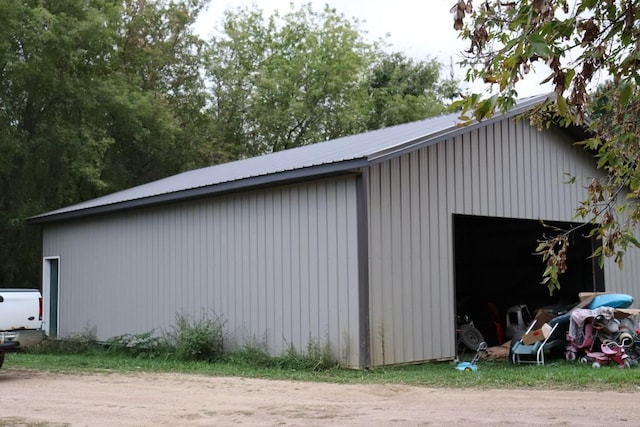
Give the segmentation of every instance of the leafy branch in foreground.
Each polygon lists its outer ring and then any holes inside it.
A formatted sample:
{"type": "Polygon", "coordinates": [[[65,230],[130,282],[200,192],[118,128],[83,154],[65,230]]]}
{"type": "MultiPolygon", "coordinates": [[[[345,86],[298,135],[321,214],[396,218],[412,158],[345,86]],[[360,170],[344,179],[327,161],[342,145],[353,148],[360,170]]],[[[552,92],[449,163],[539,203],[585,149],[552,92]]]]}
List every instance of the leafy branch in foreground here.
{"type": "MultiPolygon", "coordinates": [[[[481,1],[476,8],[472,0],[458,0],[452,7],[455,28],[470,44],[461,64],[467,69],[467,81],[482,80],[488,85],[490,95],[472,94],[459,102],[464,118],[480,120],[490,117],[497,110],[505,111],[512,107],[518,94],[516,85],[538,64],[545,64],[551,72],[541,83],[552,83],[555,94],[535,112],[531,122],[539,127],[554,125],[583,127],[590,135],[581,144],[597,158],[597,165],[603,172],[603,176],[594,178],[586,190],[586,196],[577,209],[577,217],[594,225],[590,235],[598,238],[600,243],[593,254],[603,264],[605,258],[610,257],[622,268],[622,257],[630,246],[640,246],[635,234],[640,216],[640,124],[637,118],[640,112],[640,28],[636,24],[640,18],[640,0],[612,1],[579,0],[481,1]],[[594,90],[595,84],[605,80],[609,82],[594,90]]],[[[543,281],[552,291],[560,286],[558,276],[566,267],[564,263],[568,246],[564,239],[571,229],[541,241],[538,250],[547,265],[543,281]]]]}
{"type": "Polygon", "coordinates": [[[543,257],[543,262],[545,262],[546,266],[541,283],[547,285],[551,294],[555,290],[560,288],[559,281],[559,275],[565,272],[567,268],[567,251],[569,247],[569,236],[570,232],[565,231],[555,236],[551,237],[544,236],[544,240],[540,240],[535,253],[543,257]]]}

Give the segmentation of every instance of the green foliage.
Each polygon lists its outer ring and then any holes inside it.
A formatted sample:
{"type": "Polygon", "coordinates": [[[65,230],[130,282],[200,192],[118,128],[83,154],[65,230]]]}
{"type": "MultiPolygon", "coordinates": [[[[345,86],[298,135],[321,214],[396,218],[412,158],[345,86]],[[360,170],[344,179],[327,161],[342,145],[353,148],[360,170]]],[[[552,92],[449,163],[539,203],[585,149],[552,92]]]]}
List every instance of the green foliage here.
{"type": "Polygon", "coordinates": [[[265,20],[261,11],[255,7],[226,12],[221,34],[211,40],[208,73],[213,89],[213,112],[219,124],[218,129],[225,141],[232,143],[239,154],[248,156],[295,147],[381,127],[429,117],[443,111],[446,98],[454,93],[451,82],[439,84],[440,64],[435,61],[414,61],[398,53],[388,54],[380,50],[379,44],[365,42],[356,20],[350,20],[328,6],[318,13],[308,4],[282,15],[276,14],[265,20]]]}
{"type": "Polygon", "coordinates": [[[448,81],[440,82],[441,64],[435,60],[417,62],[400,53],[387,54],[383,53],[378,53],[375,63],[371,66],[371,70],[368,78],[364,83],[367,87],[368,96],[367,107],[369,114],[367,114],[367,129],[375,129],[422,119],[444,113],[446,98],[454,98],[457,94],[456,85],[448,81]]]}
{"type": "Polygon", "coordinates": [[[320,371],[335,369],[339,366],[332,353],[329,343],[322,344],[317,340],[310,338],[305,351],[299,351],[292,345],[281,355],[273,356],[268,352],[266,343],[255,340],[246,342],[240,349],[226,353],[223,346],[225,322],[221,316],[210,317],[203,313],[198,320],[183,314],[176,314],[176,324],[159,336],[152,331],[136,334],[125,334],[109,338],[103,344],[96,341],[96,329],[88,327],[81,333],[72,335],[63,339],[47,339],[38,346],[28,349],[28,353],[37,354],[62,355],[94,355],[107,354],[114,357],[131,357],[141,360],[160,360],[182,362],[228,363],[253,369],[268,368],[287,370],[320,371]]]}
{"type": "Polygon", "coordinates": [[[339,366],[332,353],[329,343],[322,345],[316,339],[310,339],[307,345],[306,351],[301,352],[296,350],[294,346],[290,345],[286,352],[282,355],[276,358],[278,367],[285,369],[319,371],[333,369],[339,366]]]}
{"type": "Polygon", "coordinates": [[[213,85],[213,112],[218,118],[223,135],[247,156],[256,155],[321,141],[362,130],[361,109],[352,108],[362,101],[363,92],[359,88],[359,77],[367,67],[368,57],[372,55],[372,48],[363,41],[354,24],[328,7],[322,12],[315,12],[309,4],[284,15],[276,14],[268,19],[263,18],[261,11],[255,7],[251,9],[244,8],[226,12],[222,34],[211,41],[209,75],[213,85]]]}
{"type": "Polygon", "coordinates": [[[106,344],[109,352],[128,355],[138,358],[148,358],[167,357],[175,351],[165,340],[158,336],[154,335],[153,331],[137,334],[125,334],[107,339],[106,344]]]}
{"type": "Polygon", "coordinates": [[[102,346],[98,342],[96,338],[96,331],[95,327],[86,327],[82,333],[74,334],[61,339],[55,339],[47,338],[37,346],[29,348],[27,351],[31,353],[40,354],[77,355],[83,355],[92,354],[103,350],[102,346]]]}
{"type": "Polygon", "coordinates": [[[187,315],[181,314],[176,314],[176,325],[166,332],[166,340],[171,346],[175,348],[175,355],[179,360],[188,361],[202,361],[213,362],[222,358],[223,351],[224,328],[226,321],[220,316],[210,317],[203,313],[199,319],[195,319],[187,315]]]}
{"type": "Polygon", "coordinates": [[[38,269],[33,267],[40,264],[39,231],[34,227],[27,228],[24,220],[30,216],[198,166],[208,165],[222,159],[212,136],[213,123],[206,113],[206,92],[201,72],[204,57],[200,55],[204,42],[193,35],[191,26],[205,2],[197,0],[182,1],[104,0],[74,1],[0,0],[0,222],[0,282],[12,286],[34,286],[39,282],[38,269]]]}
{"type": "Polygon", "coordinates": [[[151,2],[139,0],[124,1],[119,19],[113,23],[114,41],[109,79],[111,88],[118,93],[105,99],[109,117],[115,122],[109,128],[114,140],[104,159],[105,165],[102,175],[115,189],[125,188],[186,170],[226,160],[216,143],[213,120],[206,111],[208,97],[201,71],[205,63],[205,42],[193,33],[192,26],[206,2],[197,0],[173,2],[166,0],[151,2]]]}
{"type": "Polygon", "coordinates": [[[266,344],[254,340],[245,343],[243,346],[230,353],[226,356],[225,360],[231,363],[243,366],[265,368],[274,366],[273,359],[269,353],[266,344]]]}
{"type": "Polygon", "coordinates": [[[305,351],[297,351],[293,345],[289,345],[287,351],[278,356],[271,356],[268,351],[265,344],[255,342],[248,342],[244,346],[228,355],[227,360],[231,363],[248,366],[255,368],[271,368],[287,370],[323,371],[335,369],[339,366],[332,353],[329,343],[321,345],[317,340],[310,338],[305,351]]]}
{"type": "MultiPolygon", "coordinates": [[[[515,84],[527,74],[536,63],[545,63],[551,72],[542,82],[552,82],[556,96],[538,109],[531,121],[539,127],[547,127],[552,123],[562,126],[580,125],[586,128],[592,136],[581,144],[595,155],[602,174],[588,185],[586,198],[577,208],[577,217],[596,225],[595,235],[602,243],[594,252],[601,265],[609,257],[622,268],[624,255],[629,247],[640,246],[635,235],[640,216],[640,123],[637,118],[640,113],[640,75],[638,63],[640,0],[622,2],[579,0],[573,4],[565,0],[552,0],[501,2],[481,2],[475,10],[473,0],[460,0],[453,6],[454,26],[471,43],[463,64],[468,69],[467,80],[482,79],[492,87],[493,93],[489,99],[477,93],[467,97],[458,104],[467,116],[472,116],[479,120],[490,116],[496,109],[507,110],[513,105],[517,93],[515,84]],[[593,91],[594,84],[606,76],[611,81],[593,91]]],[[[556,253],[557,242],[551,237],[540,244],[540,254],[556,254],[543,258],[547,264],[544,282],[554,288],[559,287],[558,274],[562,272],[562,254],[556,253]]],[[[565,236],[578,230],[567,230],[565,236]]]]}

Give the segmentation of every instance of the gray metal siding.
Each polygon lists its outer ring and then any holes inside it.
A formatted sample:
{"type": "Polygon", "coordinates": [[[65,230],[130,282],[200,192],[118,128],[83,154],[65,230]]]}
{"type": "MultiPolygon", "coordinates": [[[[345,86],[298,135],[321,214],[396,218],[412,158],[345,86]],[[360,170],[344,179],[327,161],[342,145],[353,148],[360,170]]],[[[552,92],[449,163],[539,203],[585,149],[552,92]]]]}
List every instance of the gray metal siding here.
{"type": "MultiPolygon", "coordinates": [[[[95,325],[100,339],[126,333],[165,329],[175,323],[175,313],[201,314],[202,309],[225,318],[230,340],[241,346],[246,340],[262,342],[274,353],[281,353],[290,344],[302,350],[310,339],[330,342],[337,357],[344,365],[357,366],[368,360],[364,350],[368,340],[358,332],[370,330],[371,365],[379,365],[452,358],[454,354],[453,247],[452,214],[463,214],[568,221],[582,196],[584,184],[596,173],[591,156],[568,142],[565,134],[553,129],[542,133],[515,119],[496,120],[412,152],[380,162],[366,169],[362,182],[368,193],[359,200],[368,225],[368,250],[358,251],[359,240],[356,177],[352,176],[265,189],[65,222],[43,225],[43,256],[60,256],[60,336],[76,333],[95,325]],[[579,176],[578,185],[565,185],[565,172],[579,176]],[[365,293],[369,295],[369,309],[362,309],[365,293]],[[358,273],[368,263],[368,279],[358,273]],[[368,315],[368,326],[358,315],[368,315]],[[368,261],[358,258],[368,251],[368,261]]],[[[640,295],[638,251],[631,251],[625,258],[626,269],[621,272],[608,263],[605,273],[606,289],[640,295]]]]}
{"type": "Polygon", "coordinates": [[[357,366],[359,362],[358,272],[356,192],[355,177],[351,176],[159,207],[71,222],[47,225],[43,230],[43,256],[61,256],[60,336],[81,332],[86,327],[96,326],[99,340],[122,334],[165,330],[175,323],[176,312],[197,316],[203,312],[223,316],[231,342],[241,346],[250,341],[263,343],[276,355],[292,345],[299,350],[306,350],[310,338],[321,344],[329,342],[336,356],[344,365],[357,366]]]}
{"type": "MultiPolygon", "coordinates": [[[[454,272],[452,214],[460,214],[566,221],[571,221],[578,202],[584,196],[584,186],[597,172],[593,158],[582,149],[571,144],[563,133],[555,129],[539,132],[525,121],[509,119],[500,121],[406,155],[372,166],[368,178],[369,185],[370,251],[370,307],[372,342],[372,365],[379,365],[451,358],[455,355],[454,324],[454,272]],[[577,185],[563,184],[567,179],[566,173],[578,176],[577,185]]],[[[627,266],[622,273],[608,264],[605,275],[607,289],[639,295],[638,274],[638,251],[631,251],[625,259],[627,266]]]]}

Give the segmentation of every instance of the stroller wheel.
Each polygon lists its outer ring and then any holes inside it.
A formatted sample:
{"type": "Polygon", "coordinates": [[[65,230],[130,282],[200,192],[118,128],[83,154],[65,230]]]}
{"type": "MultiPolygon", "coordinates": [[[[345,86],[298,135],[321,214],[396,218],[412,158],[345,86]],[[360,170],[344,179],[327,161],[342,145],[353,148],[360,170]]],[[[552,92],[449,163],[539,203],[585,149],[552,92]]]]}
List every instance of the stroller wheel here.
{"type": "Polygon", "coordinates": [[[600,368],[601,366],[601,364],[600,363],[596,361],[597,362],[593,362],[592,364],[592,368],[600,368]]]}

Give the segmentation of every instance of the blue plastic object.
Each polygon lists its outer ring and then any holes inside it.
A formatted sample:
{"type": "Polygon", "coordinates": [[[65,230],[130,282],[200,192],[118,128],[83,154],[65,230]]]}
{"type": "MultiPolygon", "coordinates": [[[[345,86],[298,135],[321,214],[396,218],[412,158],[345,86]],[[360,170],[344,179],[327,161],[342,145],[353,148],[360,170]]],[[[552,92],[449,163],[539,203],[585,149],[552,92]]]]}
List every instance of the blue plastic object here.
{"type": "Polygon", "coordinates": [[[482,354],[486,351],[488,347],[486,342],[482,341],[479,345],[477,349],[476,353],[473,358],[470,362],[461,362],[456,365],[455,369],[465,372],[474,372],[478,370],[477,363],[480,359],[482,354]]]}
{"type": "Polygon", "coordinates": [[[602,307],[623,308],[627,308],[631,306],[634,302],[634,298],[627,294],[612,293],[610,294],[602,294],[595,296],[591,303],[585,308],[592,309],[602,307]]]}
{"type": "Polygon", "coordinates": [[[474,372],[478,370],[478,366],[474,363],[468,362],[462,362],[457,364],[456,369],[460,371],[465,371],[467,372],[472,371],[474,372]]]}

